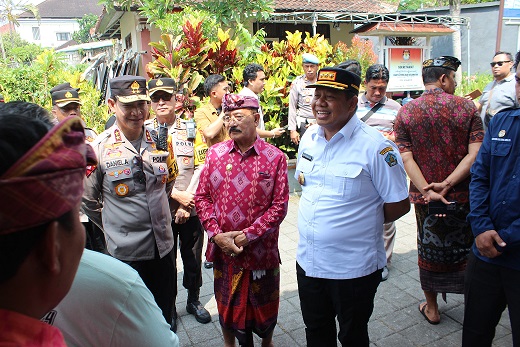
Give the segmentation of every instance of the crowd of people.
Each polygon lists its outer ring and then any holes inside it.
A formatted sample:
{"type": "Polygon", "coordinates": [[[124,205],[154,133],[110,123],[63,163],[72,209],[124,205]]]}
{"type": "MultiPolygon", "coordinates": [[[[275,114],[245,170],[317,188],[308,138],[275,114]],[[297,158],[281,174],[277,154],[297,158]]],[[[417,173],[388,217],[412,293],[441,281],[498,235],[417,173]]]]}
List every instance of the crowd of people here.
{"type": "MultiPolygon", "coordinates": [[[[165,76],[152,79],[128,75],[110,79],[108,105],[114,121],[99,135],[83,125],[79,90],[64,82],[51,90],[52,112],[30,103],[13,101],[0,104],[0,315],[0,346],[177,346],[177,248],[184,267],[182,284],[187,291],[186,311],[203,325],[213,319],[200,300],[203,244],[207,240],[205,268],[213,268],[215,298],[225,346],[253,346],[255,333],[264,347],[272,346],[280,302],[280,255],[278,244],[281,223],[287,214],[289,195],[286,157],[280,150],[263,139],[284,135],[285,128],[265,129],[259,98],[267,79],[261,64],[248,64],[243,71],[244,89],[234,95],[224,75],[209,75],[203,84],[207,102],[190,114],[178,115],[182,104],[175,81],[165,76]]],[[[496,52],[491,65],[494,78],[478,102],[455,95],[455,74],[462,63],[455,57],[443,56],[423,61],[424,94],[402,106],[386,95],[390,74],[384,64],[371,65],[363,75],[358,61],[320,68],[320,59],[309,52],[302,56],[303,73],[291,85],[288,122],[291,141],[299,147],[295,175],[302,188],[298,213],[298,244],[295,267],[307,346],[370,346],[368,327],[378,286],[389,277],[396,232],[395,221],[410,211],[411,203],[415,205],[419,277],[425,300],[419,303],[418,312],[429,324],[441,324],[437,294],[462,293],[465,299],[462,346],[491,346],[502,311],[508,306],[514,345],[520,344],[520,196],[519,192],[520,112],[520,53],[496,52]]]]}

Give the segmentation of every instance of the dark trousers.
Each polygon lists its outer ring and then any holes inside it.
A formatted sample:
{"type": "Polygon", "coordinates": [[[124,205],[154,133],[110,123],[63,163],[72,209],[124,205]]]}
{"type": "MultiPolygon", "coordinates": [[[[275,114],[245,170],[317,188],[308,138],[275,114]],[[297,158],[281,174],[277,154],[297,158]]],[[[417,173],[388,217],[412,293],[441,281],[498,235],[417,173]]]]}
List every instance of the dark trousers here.
{"type": "Polygon", "coordinates": [[[514,346],[520,346],[520,271],[488,263],[476,257],[471,250],[465,276],[465,303],[462,346],[469,347],[491,346],[495,333],[495,329],[507,305],[508,307],[514,346]]]}
{"type": "Polygon", "coordinates": [[[202,273],[201,269],[203,244],[204,240],[204,233],[203,228],[199,219],[197,216],[191,216],[185,224],[176,224],[172,221],[172,226],[175,244],[174,249],[177,250],[177,243],[180,247],[180,252],[183,263],[184,270],[183,279],[183,286],[189,290],[198,290],[202,285],[202,273]]]}
{"type": "Polygon", "coordinates": [[[175,269],[174,257],[175,249],[162,258],[159,258],[157,249],[155,259],[150,260],[125,262],[137,271],[147,287],[153,295],[155,300],[168,324],[171,324],[172,320],[173,304],[173,299],[176,293],[175,289],[176,281],[174,277],[175,269]]]}
{"type": "Polygon", "coordinates": [[[82,223],[85,229],[86,233],[86,241],[85,248],[91,250],[106,254],[108,254],[106,247],[104,232],[95,224],[91,220],[82,223]]]}
{"type": "Polygon", "coordinates": [[[373,311],[375,294],[381,279],[381,270],[360,278],[342,280],[307,277],[301,267],[296,263],[299,298],[304,322],[306,326],[307,347],[326,347],[337,346],[337,338],[343,346],[369,346],[368,322],[373,311]],[[336,339],[336,315],[338,320],[340,331],[336,339]]]}

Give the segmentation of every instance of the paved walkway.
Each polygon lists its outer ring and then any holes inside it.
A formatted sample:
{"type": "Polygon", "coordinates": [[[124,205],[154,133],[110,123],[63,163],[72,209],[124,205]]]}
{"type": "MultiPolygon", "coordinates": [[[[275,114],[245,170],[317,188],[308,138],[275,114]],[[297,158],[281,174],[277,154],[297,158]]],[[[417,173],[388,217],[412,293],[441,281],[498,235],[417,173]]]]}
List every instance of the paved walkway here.
{"type": "MultiPolygon", "coordinates": [[[[443,347],[460,346],[463,314],[463,295],[448,294],[446,304],[440,299],[441,323],[435,326],[427,323],[418,311],[418,302],[424,299],[418,277],[415,215],[413,210],[397,221],[397,235],[389,279],[379,285],[375,300],[375,307],[369,325],[370,346],[399,347],[416,346],[443,347]]],[[[297,212],[299,199],[298,195],[291,195],[288,214],[281,226],[279,245],[283,264],[281,266],[281,299],[278,321],[273,340],[275,346],[285,347],[306,346],[304,325],[300,311],[295,270],[295,258],[298,239],[297,224],[297,212]]],[[[224,346],[218,318],[216,304],[213,293],[213,275],[212,270],[203,269],[203,286],[201,290],[201,301],[212,315],[212,323],[200,324],[185,311],[186,291],[182,286],[182,262],[178,256],[179,276],[177,310],[180,317],[179,322],[178,335],[182,346],[224,346]]],[[[497,329],[493,346],[500,347],[513,346],[508,316],[506,310],[497,329]]],[[[258,338],[256,345],[260,345],[258,338]]]]}

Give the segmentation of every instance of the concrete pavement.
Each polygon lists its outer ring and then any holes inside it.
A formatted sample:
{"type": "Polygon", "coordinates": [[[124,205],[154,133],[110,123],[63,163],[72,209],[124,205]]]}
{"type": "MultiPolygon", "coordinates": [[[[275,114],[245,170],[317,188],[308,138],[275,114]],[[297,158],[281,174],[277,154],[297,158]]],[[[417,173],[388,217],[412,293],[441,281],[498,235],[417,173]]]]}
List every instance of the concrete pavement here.
{"type": "MultiPolygon", "coordinates": [[[[436,347],[461,346],[463,311],[463,295],[448,294],[446,303],[439,297],[439,307],[441,314],[441,324],[433,326],[427,323],[418,310],[418,303],[425,298],[420,287],[417,260],[415,213],[412,210],[396,222],[397,232],[389,279],[381,283],[376,294],[374,310],[369,325],[370,346],[393,347],[423,346],[436,347]]],[[[278,321],[273,340],[274,346],[289,347],[306,345],[304,325],[300,310],[295,269],[295,260],[298,238],[297,225],[298,195],[291,194],[288,214],[281,226],[279,245],[282,260],[281,271],[281,297],[278,321]]],[[[198,323],[193,316],[185,311],[187,292],[182,286],[182,262],[178,254],[178,288],[177,311],[180,318],[178,324],[178,334],[182,347],[197,346],[204,347],[223,346],[223,340],[213,293],[213,270],[203,269],[203,286],[201,290],[201,301],[212,315],[212,322],[205,324],[198,323]]],[[[513,346],[507,309],[497,328],[493,346],[500,347],[513,346]]],[[[257,347],[261,341],[255,336],[257,347]]]]}

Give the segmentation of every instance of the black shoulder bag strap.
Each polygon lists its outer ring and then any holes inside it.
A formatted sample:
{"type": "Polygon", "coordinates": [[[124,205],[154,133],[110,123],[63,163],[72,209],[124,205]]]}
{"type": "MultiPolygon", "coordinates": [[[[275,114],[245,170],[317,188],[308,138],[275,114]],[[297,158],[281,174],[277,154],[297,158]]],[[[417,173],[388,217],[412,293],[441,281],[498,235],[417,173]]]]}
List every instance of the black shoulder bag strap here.
{"type": "Polygon", "coordinates": [[[362,122],[366,122],[376,111],[384,105],[380,103],[375,104],[370,110],[364,117],[360,119],[362,122]]]}

